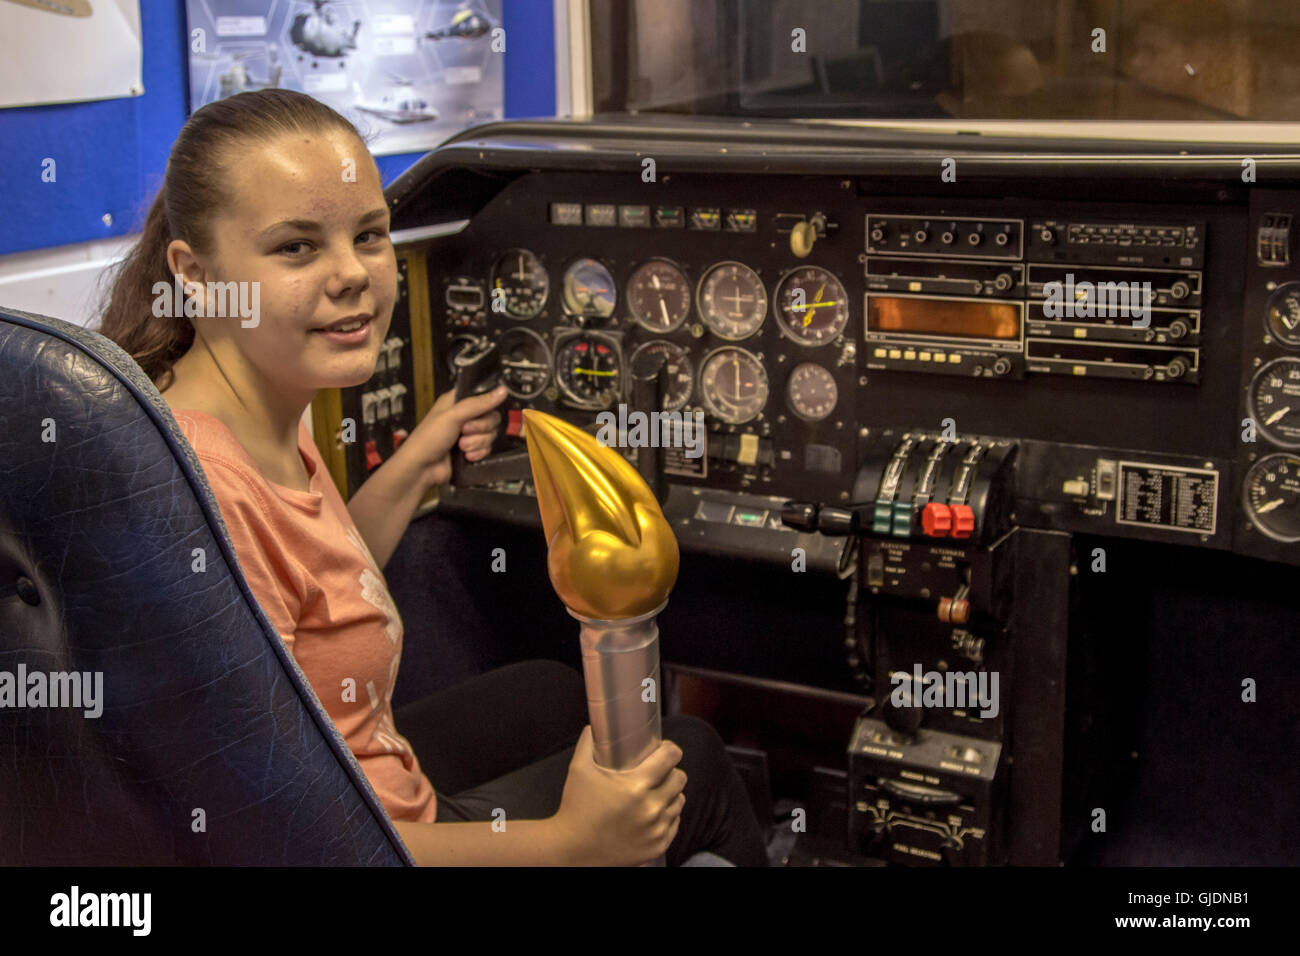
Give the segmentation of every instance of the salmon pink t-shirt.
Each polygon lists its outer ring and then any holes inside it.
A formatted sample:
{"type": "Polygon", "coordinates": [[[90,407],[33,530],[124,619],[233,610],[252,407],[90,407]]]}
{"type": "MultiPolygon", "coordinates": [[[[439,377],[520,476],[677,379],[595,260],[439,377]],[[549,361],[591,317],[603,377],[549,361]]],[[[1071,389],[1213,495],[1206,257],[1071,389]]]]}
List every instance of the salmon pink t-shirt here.
{"type": "Polygon", "coordinates": [[[391,699],[402,652],[403,626],[382,573],[358,531],[304,423],[299,422],[299,450],[311,480],[306,493],[267,481],[231,430],[218,419],[197,410],[173,410],[174,417],[199,458],[230,535],[246,581],[348,745],[392,820],[436,822],[436,795],[407,740],[394,727],[391,699]]]}

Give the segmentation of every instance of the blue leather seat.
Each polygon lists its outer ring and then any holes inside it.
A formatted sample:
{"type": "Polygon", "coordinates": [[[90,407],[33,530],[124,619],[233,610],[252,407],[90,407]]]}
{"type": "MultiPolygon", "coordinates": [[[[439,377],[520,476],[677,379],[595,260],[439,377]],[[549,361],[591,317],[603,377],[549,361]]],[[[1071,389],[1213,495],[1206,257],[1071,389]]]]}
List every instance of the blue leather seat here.
{"type": "Polygon", "coordinates": [[[79,707],[18,707],[16,695],[0,712],[0,865],[410,865],[414,863],[358,765],[245,583],[204,473],[157,390],[128,355],[100,334],[54,319],[0,307],[0,686],[7,671],[11,692],[18,673],[103,673],[98,717],[79,707]]]}

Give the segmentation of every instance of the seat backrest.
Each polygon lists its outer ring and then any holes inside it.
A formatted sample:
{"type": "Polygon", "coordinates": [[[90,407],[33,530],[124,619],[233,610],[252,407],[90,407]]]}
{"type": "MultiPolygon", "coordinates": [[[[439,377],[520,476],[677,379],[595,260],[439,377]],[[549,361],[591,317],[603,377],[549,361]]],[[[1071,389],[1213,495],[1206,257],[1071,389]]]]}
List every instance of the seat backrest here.
{"type": "Polygon", "coordinates": [[[414,865],[412,859],[353,756],[247,586],[203,471],[160,394],[133,359],[102,335],[55,319],[0,307],[0,769],[0,865],[414,865]]]}

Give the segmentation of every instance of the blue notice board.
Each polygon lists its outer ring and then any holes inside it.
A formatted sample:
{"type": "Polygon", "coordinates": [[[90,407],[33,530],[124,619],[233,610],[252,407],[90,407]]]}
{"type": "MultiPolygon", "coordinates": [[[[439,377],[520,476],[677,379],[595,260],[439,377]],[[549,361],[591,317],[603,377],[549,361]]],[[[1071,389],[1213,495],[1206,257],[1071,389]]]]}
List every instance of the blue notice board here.
{"type": "MultiPolygon", "coordinates": [[[[141,0],[145,95],[128,99],[0,110],[0,224],[0,254],[106,238],[138,231],[161,183],[171,145],[189,115],[187,38],[184,0],[141,0]],[[42,181],[46,158],[55,160],[55,182],[42,181]]],[[[553,0],[502,0],[507,41],[504,84],[506,118],[555,115],[555,74],[553,0]]],[[[378,157],[376,161],[386,186],[422,156],[421,152],[378,157]]]]}

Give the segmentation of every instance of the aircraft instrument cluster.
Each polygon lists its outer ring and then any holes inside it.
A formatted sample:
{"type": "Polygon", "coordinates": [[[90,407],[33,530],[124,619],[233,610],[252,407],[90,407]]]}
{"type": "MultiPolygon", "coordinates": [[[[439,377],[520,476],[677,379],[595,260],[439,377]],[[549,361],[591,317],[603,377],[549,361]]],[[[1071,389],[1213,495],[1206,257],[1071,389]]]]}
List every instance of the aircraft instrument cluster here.
{"type": "MultiPolygon", "coordinates": [[[[981,170],[978,180],[946,185],[938,170],[856,174],[848,141],[823,148],[822,174],[742,172],[744,149],[694,159],[679,171],[663,160],[657,183],[624,171],[565,168],[577,157],[490,173],[454,141],[411,171],[395,210],[399,255],[418,263],[431,373],[437,393],[452,387],[458,356],[490,340],[499,352],[509,414],[530,406],[591,426],[600,413],[633,410],[636,378],[664,367],[658,411],[704,422],[704,450],[688,456],[678,442],[658,452],[663,480],[697,498],[691,516],[727,514],[722,523],[780,534],[790,530],[771,503],[796,497],[843,505],[882,429],[931,431],[950,443],[984,437],[1017,443],[1009,477],[1020,524],[1219,548],[1300,564],[1300,270],[1292,257],[1294,203],[1290,194],[1207,176],[1201,168],[1116,189],[1079,169],[1044,160],[1039,175],[981,170]],[[436,181],[462,189],[473,213],[451,234],[420,218],[421,193],[436,181]]],[[[509,494],[527,493],[527,475],[474,481],[473,487],[509,494]]],[[[923,496],[887,504],[907,509],[907,534],[925,534],[923,496]]],[[[498,450],[520,444],[515,426],[498,450]]],[[[377,442],[379,461],[391,451],[391,439],[377,442]]]]}

